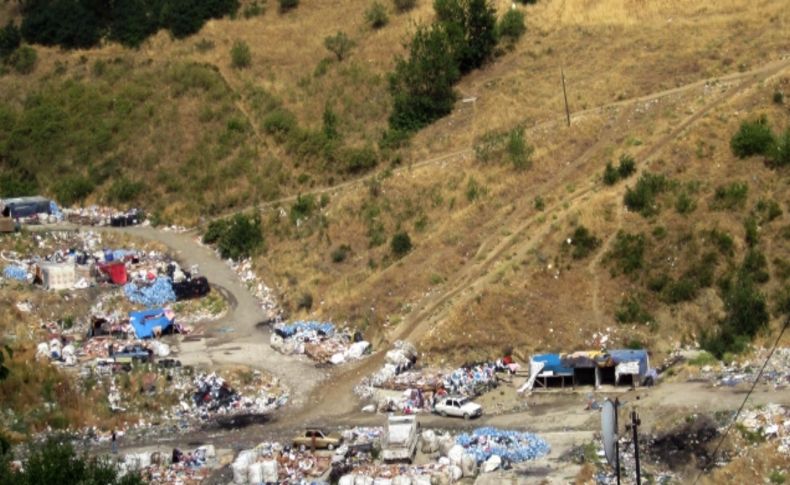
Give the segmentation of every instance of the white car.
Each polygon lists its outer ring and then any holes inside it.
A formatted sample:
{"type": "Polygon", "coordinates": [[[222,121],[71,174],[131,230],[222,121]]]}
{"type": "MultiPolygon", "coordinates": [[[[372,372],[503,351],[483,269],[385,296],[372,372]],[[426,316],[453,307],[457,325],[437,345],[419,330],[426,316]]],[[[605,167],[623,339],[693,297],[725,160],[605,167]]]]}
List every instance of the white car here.
{"type": "Polygon", "coordinates": [[[445,397],[436,403],[434,407],[435,412],[443,416],[462,417],[467,420],[482,415],[482,407],[475,403],[464,397],[445,397]]]}

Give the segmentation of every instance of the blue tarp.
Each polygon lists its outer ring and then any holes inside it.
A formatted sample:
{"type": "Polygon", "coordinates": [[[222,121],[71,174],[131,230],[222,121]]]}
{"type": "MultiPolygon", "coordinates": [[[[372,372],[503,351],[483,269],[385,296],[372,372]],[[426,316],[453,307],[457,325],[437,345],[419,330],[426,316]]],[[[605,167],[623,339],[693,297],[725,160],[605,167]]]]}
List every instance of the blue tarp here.
{"type": "Polygon", "coordinates": [[[532,356],[531,361],[536,362],[543,362],[544,366],[542,371],[550,371],[557,375],[566,375],[568,376],[573,375],[573,369],[562,366],[560,354],[553,353],[548,353],[546,354],[540,354],[532,356]]]}
{"type": "Polygon", "coordinates": [[[608,351],[614,361],[615,365],[625,362],[631,362],[635,361],[639,362],[639,376],[645,376],[649,369],[649,357],[646,350],[638,349],[620,349],[618,350],[612,350],[608,351]]]}
{"type": "Polygon", "coordinates": [[[505,461],[512,463],[517,463],[538,458],[550,452],[550,447],[546,441],[532,433],[498,429],[493,427],[483,427],[475,429],[472,433],[463,433],[457,437],[456,443],[464,447],[467,452],[474,456],[478,463],[482,463],[493,455],[497,455],[505,461]]]}
{"type": "Polygon", "coordinates": [[[154,335],[154,327],[160,327],[163,333],[167,333],[174,322],[174,318],[171,311],[159,308],[140,311],[135,311],[129,312],[130,322],[134,329],[138,339],[152,338],[154,335]]]}
{"type": "Polygon", "coordinates": [[[21,281],[27,281],[27,270],[19,266],[9,265],[4,268],[3,272],[3,276],[7,279],[11,279],[21,281]]]}
{"type": "Polygon", "coordinates": [[[327,336],[333,336],[335,328],[333,324],[328,322],[310,321],[299,321],[288,324],[283,324],[275,326],[275,330],[282,336],[286,338],[291,337],[297,333],[315,331],[323,334],[327,336]]]}
{"type": "Polygon", "coordinates": [[[176,300],[176,296],[173,290],[172,283],[169,277],[159,276],[151,285],[140,284],[133,282],[126,284],[123,288],[126,296],[131,302],[151,307],[157,307],[176,300]]]}

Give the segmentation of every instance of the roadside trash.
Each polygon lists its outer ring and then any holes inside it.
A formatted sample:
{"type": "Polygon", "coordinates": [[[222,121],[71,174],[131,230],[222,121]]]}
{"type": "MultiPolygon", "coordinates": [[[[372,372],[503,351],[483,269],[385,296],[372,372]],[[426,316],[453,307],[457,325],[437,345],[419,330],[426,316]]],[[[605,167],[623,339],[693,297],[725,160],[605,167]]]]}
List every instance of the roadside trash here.
{"type": "Polygon", "coordinates": [[[9,265],[4,268],[3,273],[4,278],[12,280],[23,281],[27,281],[29,277],[28,271],[24,268],[20,266],[9,265]]]}
{"type": "Polygon", "coordinates": [[[782,405],[772,403],[765,406],[744,411],[739,418],[738,423],[750,432],[757,433],[767,440],[777,440],[777,450],[786,455],[790,455],[790,408],[782,405]]]}
{"type": "Polygon", "coordinates": [[[517,463],[538,458],[550,452],[550,447],[543,439],[531,433],[497,429],[492,427],[482,427],[476,429],[471,433],[463,433],[456,438],[456,443],[460,445],[480,463],[486,462],[491,456],[496,456],[508,463],[517,463]]]}
{"type": "Polygon", "coordinates": [[[193,381],[193,393],[189,404],[182,401],[180,407],[183,411],[190,412],[195,416],[205,420],[219,415],[252,414],[266,414],[284,405],[288,398],[287,394],[282,394],[275,392],[278,385],[276,378],[270,383],[263,386],[258,373],[258,385],[249,385],[250,394],[245,394],[232,388],[227,381],[215,373],[197,375],[193,381]]]}
{"type": "Polygon", "coordinates": [[[278,443],[264,442],[251,449],[241,451],[231,465],[233,476],[233,483],[238,485],[264,483],[312,483],[327,472],[331,465],[331,457],[315,455],[308,451],[304,452],[283,446],[278,443]]]}
{"type": "Polygon", "coordinates": [[[327,363],[335,365],[340,365],[347,361],[360,359],[370,351],[370,343],[363,340],[354,341],[355,335],[348,331],[337,331],[334,324],[328,322],[306,321],[300,321],[288,324],[278,324],[274,326],[270,341],[270,345],[276,350],[286,355],[297,354],[305,354],[311,359],[319,363],[327,363]]]}

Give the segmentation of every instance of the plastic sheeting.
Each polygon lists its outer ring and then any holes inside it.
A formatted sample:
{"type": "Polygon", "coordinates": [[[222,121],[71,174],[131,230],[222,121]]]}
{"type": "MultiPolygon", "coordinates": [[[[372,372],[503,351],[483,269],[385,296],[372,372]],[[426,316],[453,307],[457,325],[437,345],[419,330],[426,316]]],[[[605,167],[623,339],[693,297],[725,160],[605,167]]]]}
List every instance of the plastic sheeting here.
{"type": "Polygon", "coordinates": [[[176,300],[171,281],[169,277],[160,276],[155,279],[153,283],[149,285],[142,284],[135,282],[129,283],[123,286],[124,293],[129,301],[150,307],[157,307],[176,300]]]}
{"type": "Polygon", "coordinates": [[[483,463],[495,454],[508,462],[515,463],[536,459],[549,453],[551,448],[546,441],[534,434],[526,432],[520,432],[489,427],[476,428],[472,433],[465,433],[458,436],[456,442],[465,448],[466,452],[474,456],[478,463],[483,463]]]}
{"type": "Polygon", "coordinates": [[[293,337],[296,333],[315,332],[322,333],[323,335],[330,336],[334,334],[335,328],[334,324],[329,322],[309,321],[299,321],[288,324],[275,325],[275,331],[282,336],[286,338],[293,337]]]}
{"type": "Polygon", "coordinates": [[[16,280],[21,281],[27,281],[28,273],[26,269],[20,266],[13,265],[9,265],[4,268],[3,273],[4,278],[16,280]]]}

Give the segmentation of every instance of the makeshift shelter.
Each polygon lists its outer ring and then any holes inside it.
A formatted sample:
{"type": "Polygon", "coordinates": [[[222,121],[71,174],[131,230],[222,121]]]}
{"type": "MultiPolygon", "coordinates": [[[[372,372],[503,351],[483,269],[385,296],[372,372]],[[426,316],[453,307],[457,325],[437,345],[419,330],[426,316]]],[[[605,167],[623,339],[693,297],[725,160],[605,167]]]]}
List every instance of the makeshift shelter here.
{"type": "Polygon", "coordinates": [[[50,214],[51,210],[50,200],[40,196],[32,196],[30,197],[22,197],[3,199],[0,204],[3,208],[2,215],[6,217],[19,218],[31,217],[37,214],[43,213],[50,214]]]}
{"type": "Polygon", "coordinates": [[[649,364],[649,357],[647,351],[642,349],[622,349],[606,351],[578,351],[567,354],[540,354],[533,356],[530,360],[530,378],[518,391],[530,390],[536,385],[540,387],[556,387],[557,382],[564,388],[566,378],[570,378],[573,386],[582,385],[593,385],[597,388],[604,384],[617,385],[621,384],[621,378],[625,376],[631,376],[629,383],[635,386],[650,381],[652,371],[649,364]]]}
{"type": "Polygon", "coordinates": [[[76,269],[74,263],[51,263],[49,264],[44,264],[40,266],[40,274],[42,285],[45,289],[58,290],[73,288],[76,282],[76,269]]]}
{"type": "Polygon", "coordinates": [[[631,376],[631,384],[635,386],[643,383],[650,370],[649,360],[649,356],[646,350],[640,349],[622,349],[620,350],[613,350],[609,351],[615,365],[615,384],[619,384],[622,376],[631,376]]]}
{"type": "Polygon", "coordinates": [[[158,308],[141,311],[135,311],[129,312],[130,322],[138,339],[143,339],[152,338],[164,334],[172,333],[174,329],[175,314],[169,309],[158,308]]]}
{"type": "Polygon", "coordinates": [[[548,353],[546,354],[540,354],[532,356],[530,360],[530,380],[533,382],[528,386],[531,390],[532,385],[536,384],[542,387],[550,387],[559,383],[560,387],[565,387],[566,379],[573,381],[573,368],[563,366],[560,354],[554,353],[548,353]]]}
{"type": "Polygon", "coordinates": [[[105,264],[100,264],[99,267],[100,271],[108,276],[111,282],[116,285],[126,285],[128,278],[126,267],[123,262],[112,262],[105,264]]]}

